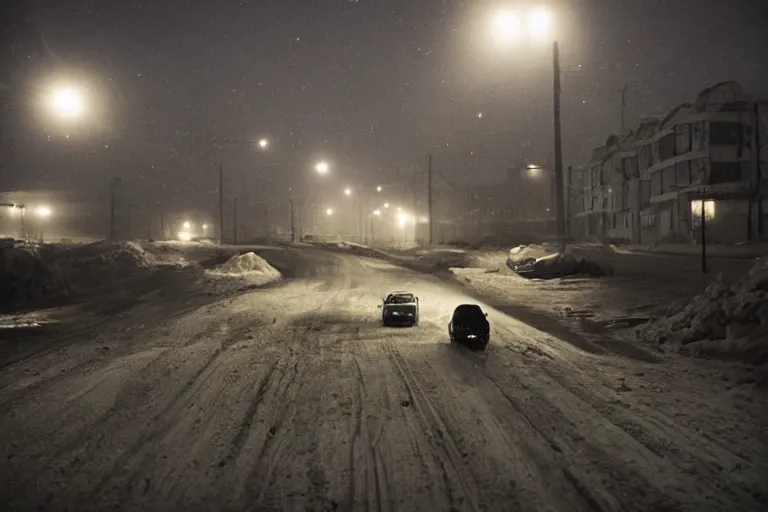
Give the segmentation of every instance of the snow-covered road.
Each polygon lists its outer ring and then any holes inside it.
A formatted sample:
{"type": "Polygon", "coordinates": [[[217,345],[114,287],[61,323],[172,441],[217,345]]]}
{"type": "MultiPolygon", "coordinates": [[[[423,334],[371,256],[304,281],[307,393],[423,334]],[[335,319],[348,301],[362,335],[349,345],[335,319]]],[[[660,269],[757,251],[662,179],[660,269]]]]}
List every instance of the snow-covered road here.
{"type": "Polygon", "coordinates": [[[698,367],[596,353],[491,309],[492,337],[489,352],[479,355],[447,343],[447,322],[455,305],[475,301],[436,277],[414,273],[383,262],[309,249],[265,249],[259,253],[290,278],[281,285],[241,292],[174,309],[171,291],[151,304],[80,333],[57,350],[38,351],[0,370],[0,510],[348,510],[459,511],[554,510],[764,510],[768,503],[764,476],[768,470],[764,412],[761,405],[735,391],[701,389],[701,382],[715,379],[705,361],[698,367]],[[391,289],[413,289],[421,300],[421,324],[415,329],[381,328],[376,304],[391,289]]]}

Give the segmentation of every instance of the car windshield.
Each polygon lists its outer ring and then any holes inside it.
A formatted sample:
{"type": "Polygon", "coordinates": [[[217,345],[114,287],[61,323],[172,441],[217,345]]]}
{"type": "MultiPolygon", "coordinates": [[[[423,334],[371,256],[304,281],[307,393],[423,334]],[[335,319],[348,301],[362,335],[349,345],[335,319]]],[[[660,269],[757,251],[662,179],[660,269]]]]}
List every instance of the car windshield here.
{"type": "Polygon", "coordinates": [[[479,306],[473,305],[467,305],[465,306],[460,306],[455,310],[454,315],[455,320],[462,322],[471,322],[486,318],[482,310],[479,306]]]}
{"type": "Polygon", "coordinates": [[[415,297],[411,294],[393,294],[388,296],[386,300],[386,304],[403,304],[415,302],[415,297]]]}

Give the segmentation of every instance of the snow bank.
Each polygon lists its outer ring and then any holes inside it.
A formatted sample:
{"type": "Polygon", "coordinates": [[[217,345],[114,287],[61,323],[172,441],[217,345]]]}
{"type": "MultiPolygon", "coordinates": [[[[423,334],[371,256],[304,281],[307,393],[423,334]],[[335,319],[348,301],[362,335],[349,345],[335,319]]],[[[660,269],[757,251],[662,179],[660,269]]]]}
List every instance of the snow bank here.
{"type": "Polygon", "coordinates": [[[512,267],[512,264],[521,264],[530,263],[538,259],[557,252],[556,248],[550,244],[545,244],[539,245],[534,244],[530,245],[522,245],[514,247],[509,251],[508,262],[512,267]]]}
{"type": "Polygon", "coordinates": [[[69,287],[67,279],[50,251],[33,246],[1,247],[0,252],[0,306],[5,308],[9,307],[28,306],[37,303],[49,301],[66,297],[69,293],[69,287]]]}
{"type": "Polygon", "coordinates": [[[122,242],[104,254],[100,257],[102,263],[109,266],[118,267],[147,268],[151,267],[150,256],[137,242],[122,242]]]}
{"type": "Polygon", "coordinates": [[[589,261],[583,258],[578,258],[569,252],[562,253],[557,251],[556,247],[550,244],[518,246],[510,250],[506,265],[515,272],[523,277],[549,279],[580,274],[598,276],[608,275],[612,273],[609,269],[593,261],[589,261]]]}
{"type": "Polygon", "coordinates": [[[720,276],[706,288],[703,294],[695,297],[682,307],[676,308],[669,315],[637,328],[636,335],[641,340],[657,344],[665,351],[682,351],[695,355],[701,353],[716,353],[736,355],[753,353],[763,360],[768,353],[768,256],[757,260],[747,275],[731,287],[724,285],[720,276]]]}
{"type": "Polygon", "coordinates": [[[233,256],[227,262],[209,273],[215,276],[228,277],[246,277],[250,280],[255,280],[262,284],[277,280],[282,277],[280,272],[272,266],[264,259],[252,252],[233,256]]]}

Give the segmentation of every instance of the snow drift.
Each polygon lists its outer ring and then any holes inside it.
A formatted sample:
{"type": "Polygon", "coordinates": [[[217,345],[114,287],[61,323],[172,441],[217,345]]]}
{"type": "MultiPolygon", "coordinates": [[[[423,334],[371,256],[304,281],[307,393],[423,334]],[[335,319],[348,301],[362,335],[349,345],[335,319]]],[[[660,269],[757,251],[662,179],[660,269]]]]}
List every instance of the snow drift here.
{"type": "Polygon", "coordinates": [[[235,255],[222,265],[209,273],[212,275],[222,277],[246,277],[251,281],[255,280],[262,284],[265,284],[280,279],[282,276],[280,272],[272,266],[264,259],[252,252],[243,254],[235,255]]]}
{"type": "Polygon", "coordinates": [[[99,242],[85,245],[54,244],[36,245],[18,244],[8,247],[3,247],[0,253],[0,306],[5,308],[34,307],[60,302],[64,299],[87,294],[97,288],[111,288],[114,284],[141,273],[147,273],[152,265],[151,259],[138,244],[131,242],[112,244],[99,242]]]}
{"type": "Polygon", "coordinates": [[[550,279],[580,274],[585,275],[599,276],[610,275],[612,271],[596,263],[585,259],[577,259],[573,254],[558,252],[556,247],[549,244],[538,245],[518,246],[510,250],[506,265],[519,275],[528,278],[550,279]]]}
{"type": "Polygon", "coordinates": [[[0,307],[29,306],[36,303],[53,301],[68,296],[70,292],[68,281],[65,274],[60,267],[51,251],[33,246],[22,245],[13,247],[3,247],[0,251],[0,307]]]}
{"type": "Polygon", "coordinates": [[[746,276],[732,286],[723,285],[721,275],[707,287],[703,294],[695,297],[682,307],[676,307],[666,316],[637,328],[635,333],[640,340],[656,344],[665,351],[681,351],[694,355],[705,353],[726,355],[754,354],[763,362],[768,354],[768,256],[757,260],[746,276]]]}

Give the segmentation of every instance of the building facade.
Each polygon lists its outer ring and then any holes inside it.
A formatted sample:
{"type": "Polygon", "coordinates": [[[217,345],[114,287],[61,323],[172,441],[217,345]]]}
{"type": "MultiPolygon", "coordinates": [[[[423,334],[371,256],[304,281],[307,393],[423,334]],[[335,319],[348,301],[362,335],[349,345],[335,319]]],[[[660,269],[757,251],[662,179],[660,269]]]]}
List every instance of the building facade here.
{"type": "Polygon", "coordinates": [[[708,243],[730,244],[761,239],[768,235],[768,195],[765,166],[767,158],[765,141],[768,137],[768,104],[746,96],[736,82],[724,82],[702,91],[694,102],[680,105],[662,119],[646,119],[633,131],[610,136],[604,145],[594,150],[589,162],[581,167],[569,170],[567,184],[570,234],[573,238],[599,240],[617,243],[651,244],[669,242],[700,241],[703,211],[708,243]]]}

